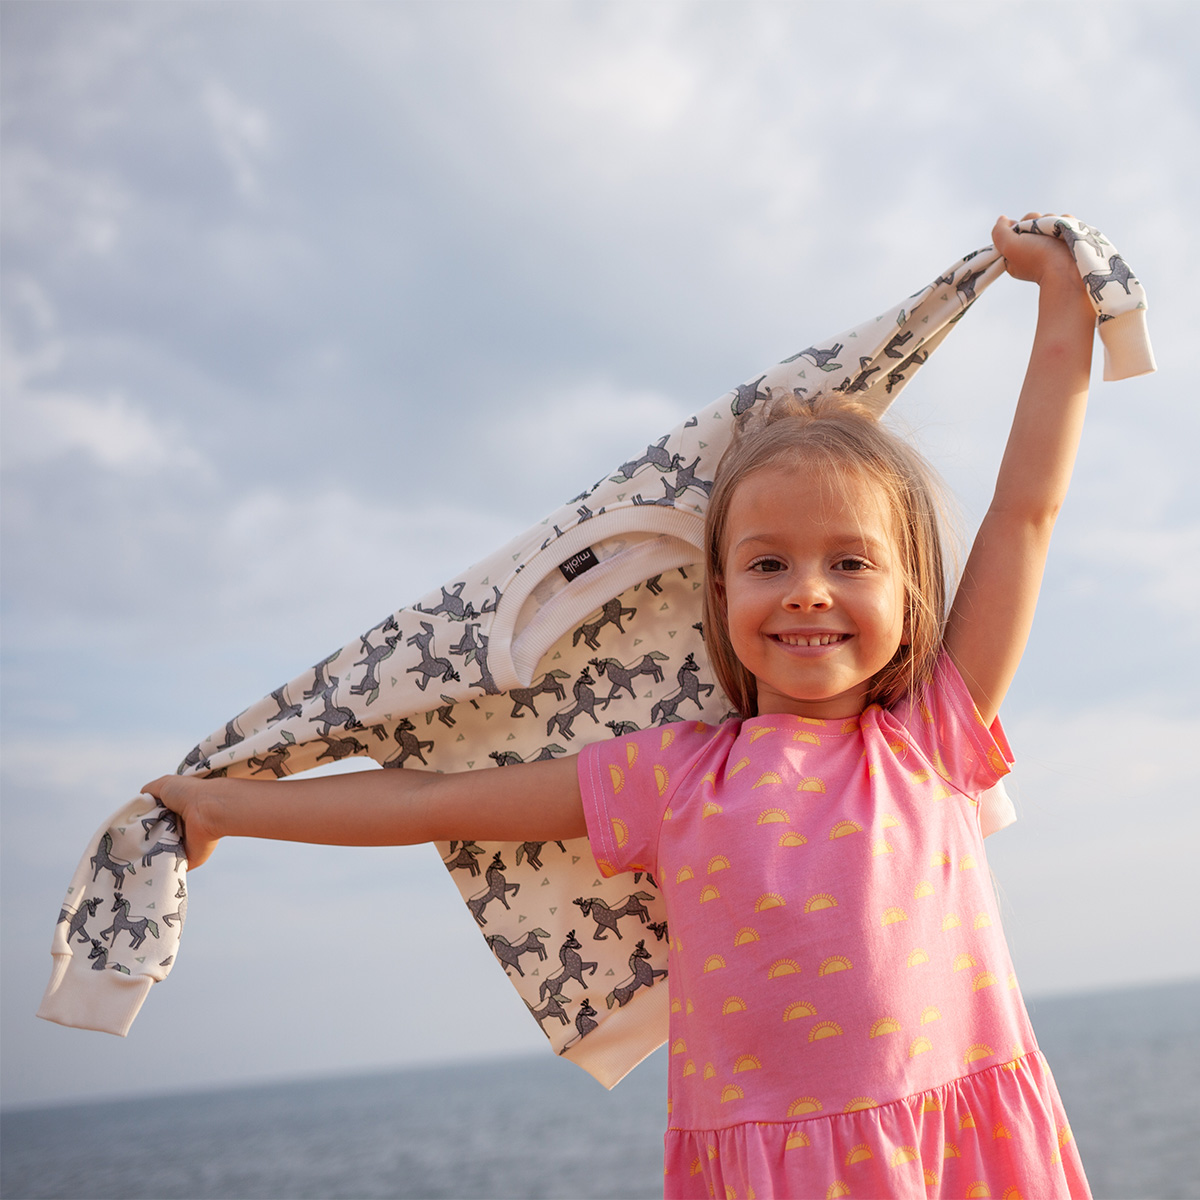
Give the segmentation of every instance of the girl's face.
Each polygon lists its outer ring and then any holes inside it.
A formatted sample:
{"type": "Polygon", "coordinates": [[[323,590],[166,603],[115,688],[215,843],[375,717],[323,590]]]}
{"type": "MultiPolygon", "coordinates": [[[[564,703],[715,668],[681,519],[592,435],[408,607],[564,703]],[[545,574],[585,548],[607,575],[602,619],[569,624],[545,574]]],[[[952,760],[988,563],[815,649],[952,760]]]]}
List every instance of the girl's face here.
{"type": "Polygon", "coordinates": [[[904,588],[891,515],[878,488],[861,475],[774,467],[755,472],[736,486],[728,509],[722,586],[732,647],[739,661],[757,680],[759,715],[781,713],[824,719],[856,715],[864,709],[872,680],[907,640],[904,627],[904,588]]]}

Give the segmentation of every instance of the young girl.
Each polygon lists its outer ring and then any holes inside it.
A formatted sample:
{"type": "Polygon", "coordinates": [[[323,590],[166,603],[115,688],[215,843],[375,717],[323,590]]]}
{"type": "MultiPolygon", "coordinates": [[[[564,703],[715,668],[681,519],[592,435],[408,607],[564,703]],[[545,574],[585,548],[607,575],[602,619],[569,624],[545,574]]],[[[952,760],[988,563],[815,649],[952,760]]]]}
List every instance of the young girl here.
{"type": "Polygon", "coordinates": [[[666,894],[670,935],[671,1057],[665,1187],[668,1196],[1075,1197],[1089,1193],[1055,1086],[1040,1055],[1019,994],[988,879],[979,798],[1009,770],[1010,755],[997,716],[1029,632],[1052,525],[1067,488],[1087,398],[1094,316],[1067,248],[1055,238],[1017,236],[1003,217],[992,234],[1013,275],[1040,285],[1039,317],[1031,357],[994,495],[947,616],[936,501],[924,463],[864,411],[845,401],[786,400],[752,412],[720,464],[706,518],[705,642],[719,679],[742,719],[711,725],[674,723],[597,743],[570,757],[483,773],[373,772],[294,782],[285,788],[244,780],[164,776],[144,788],[184,818],[189,865],[200,866],[223,835],[345,844],[398,844],[440,839],[552,841],[587,835],[603,872],[651,871],[666,894]]]}

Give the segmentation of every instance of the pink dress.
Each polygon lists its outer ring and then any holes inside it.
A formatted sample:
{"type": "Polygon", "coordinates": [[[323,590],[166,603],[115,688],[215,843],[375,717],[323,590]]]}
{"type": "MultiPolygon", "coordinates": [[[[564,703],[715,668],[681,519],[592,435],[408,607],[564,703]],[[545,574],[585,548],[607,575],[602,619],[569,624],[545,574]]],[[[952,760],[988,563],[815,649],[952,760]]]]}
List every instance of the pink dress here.
{"type": "MultiPolygon", "coordinates": [[[[1090,1195],[1055,1085],[1035,1043],[1005,944],[983,849],[978,796],[1008,771],[1009,752],[998,722],[986,730],[956,670],[945,657],[921,703],[870,709],[843,724],[777,714],[715,725],[675,723],[588,746],[580,757],[580,778],[592,847],[605,874],[648,869],[663,889],[668,905],[671,1029],[664,1193],[669,1197],[985,1197],[1044,1200],[1090,1195]]],[[[623,1004],[636,986],[654,986],[635,972],[608,1000],[623,1004]]]]}

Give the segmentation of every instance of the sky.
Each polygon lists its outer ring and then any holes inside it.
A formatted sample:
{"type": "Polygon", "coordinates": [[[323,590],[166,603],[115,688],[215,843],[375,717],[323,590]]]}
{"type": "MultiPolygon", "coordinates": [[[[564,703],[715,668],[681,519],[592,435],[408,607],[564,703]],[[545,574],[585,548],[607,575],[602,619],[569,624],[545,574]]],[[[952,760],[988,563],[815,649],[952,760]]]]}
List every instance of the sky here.
{"type": "MultiPolygon", "coordinates": [[[[887,309],[987,239],[997,214],[1071,211],[1112,238],[1148,291],[1157,375],[1096,386],[1072,493],[1059,522],[1034,635],[1003,714],[1019,763],[1011,786],[1022,820],[988,844],[1014,958],[1029,997],[1199,975],[1194,681],[1200,671],[1200,514],[1186,250],[1198,205],[1200,9],[1188,3],[356,3],[6,3],[0,6],[3,466],[3,1103],[14,1106],[536,1051],[545,1048],[430,847],[353,849],[228,841],[190,881],[190,919],[178,962],[123,1040],[36,1021],[55,918],[74,867],[99,823],[212,729],[357,633],[485,555],[759,368],[887,309]]],[[[967,536],[985,510],[1032,334],[1036,297],[1029,286],[998,280],[892,410],[957,492],[967,536]]]]}

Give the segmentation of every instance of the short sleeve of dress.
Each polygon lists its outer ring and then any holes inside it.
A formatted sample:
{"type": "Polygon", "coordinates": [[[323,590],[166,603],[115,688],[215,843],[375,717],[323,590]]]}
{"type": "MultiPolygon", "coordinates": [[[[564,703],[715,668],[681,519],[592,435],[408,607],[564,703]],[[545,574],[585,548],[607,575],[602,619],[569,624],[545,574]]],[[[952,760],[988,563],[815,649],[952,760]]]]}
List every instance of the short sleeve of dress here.
{"type": "Polygon", "coordinates": [[[694,761],[712,740],[716,727],[700,723],[673,723],[587,746],[579,754],[578,775],[591,848],[603,875],[609,876],[628,871],[656,871],[660,827],[672,795],[694,761]]]}
{"type": "MultiPolygon", "coordinates": [[[[949,656],[944,651],[939,657],[931,683],[916,698],[904,697],[889,714],[902,728],[903,737],[928,761],[942,780],[977,801],[995,787],[1011,769],[1012,755],[998,716],[989,729],[979,715],[964,681],[949,656]]],[[[1011,810],[1011,806],[1002,790],[991,803],[1011,810]]],[[[993,829],[1010,822],[1011,816],[998,822],[992,821],[993,829]]]]}

